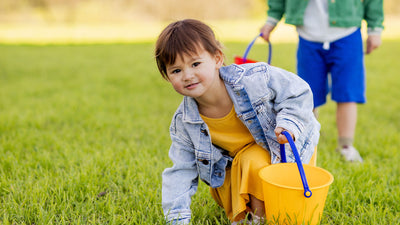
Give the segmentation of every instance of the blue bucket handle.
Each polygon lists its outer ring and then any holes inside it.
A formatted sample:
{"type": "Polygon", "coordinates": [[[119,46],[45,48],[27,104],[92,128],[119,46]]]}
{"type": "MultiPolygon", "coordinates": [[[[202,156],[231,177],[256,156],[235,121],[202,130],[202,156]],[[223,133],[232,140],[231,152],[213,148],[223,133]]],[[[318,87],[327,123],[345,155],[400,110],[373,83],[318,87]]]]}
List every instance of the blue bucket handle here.
{"type": "MultiPolygon", "coordinates": [[[[263,33],[261,33],[257,35],[250,43],[247,47],[243,56],[243,61],[246,62],[248,54],[249,54],[250,50],[257,39],[257,38],[262,37],[263,33]]],[[[270,42],[268,42],[268,61],[267,59],[268,64],[271,64],[272,52],[272,46],[270,42]]]]}
{"type": "MultiPolygon", "coordinates": [[[[292,138],[288,131],[284,131],[281,133],[285,135],[294,154],[297,165],[303,185],[304,189],[304,195],[306,198],[310,198],[312,195],[312,193],[310,189],[309,188],[307,180],[305,174],[304,170],[299,154],[292,138]]],[[[286,163],[285,145],[284,144],[280,144],[281,161],[285,163],[286,163]]]]}

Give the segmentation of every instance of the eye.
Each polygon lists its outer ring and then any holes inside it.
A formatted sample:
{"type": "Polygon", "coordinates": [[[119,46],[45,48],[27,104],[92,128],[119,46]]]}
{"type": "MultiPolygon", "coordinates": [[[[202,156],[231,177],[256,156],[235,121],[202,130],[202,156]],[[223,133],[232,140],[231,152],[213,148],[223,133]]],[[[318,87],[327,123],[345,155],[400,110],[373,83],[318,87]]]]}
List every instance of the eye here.
{"type": "Polygon", "coordinates": [[[176,69],[172,71],[171,74],[176,74],[182,71],[180,69],[176,69]]]}
{"type": "Polygon", "coordinates": [[[200,65],[200,62],[196,62],[192,64],[192,67],[196,67],[200,65]]]}

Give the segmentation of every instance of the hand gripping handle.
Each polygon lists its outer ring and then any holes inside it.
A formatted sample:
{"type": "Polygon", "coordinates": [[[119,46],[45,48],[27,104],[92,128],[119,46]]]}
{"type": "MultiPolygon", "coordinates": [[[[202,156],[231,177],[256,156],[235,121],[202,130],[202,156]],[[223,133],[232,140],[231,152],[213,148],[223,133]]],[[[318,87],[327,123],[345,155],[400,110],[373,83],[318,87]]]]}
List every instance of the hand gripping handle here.
{"type": "MultiPolygon", "coordinates": [[[[305,174],[303,166],[298,152],[293,140],[291,136],[288,131],[283,131],[282,133],[287,139],[295,157],[295,162],[296,160],[297,165],[300,175],[303,184],[304,190],[304,195],[306,198],[310,198],[312,195],[312,193],[310,189],[309,188],[307,180],[305,174]]],[[[282,159],[281,161],[286,163],[287,162],[286,159],[285,148],[284,144],[280,144],[281,158],[282,159]]]]}

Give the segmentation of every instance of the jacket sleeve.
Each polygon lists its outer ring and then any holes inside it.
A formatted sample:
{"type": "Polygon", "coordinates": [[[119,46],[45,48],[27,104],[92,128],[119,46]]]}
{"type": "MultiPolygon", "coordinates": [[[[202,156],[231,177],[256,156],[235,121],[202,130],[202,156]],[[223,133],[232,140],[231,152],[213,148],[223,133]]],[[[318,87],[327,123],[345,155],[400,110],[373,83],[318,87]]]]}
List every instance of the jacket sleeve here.
{"type": "Polygon", "coordinates": [[[364,17],[363,19],[367,22],[368,32],[369,33],[373,32],[376,33],[380,33],[383,29],[384,12],[383,11],[383,0],[365,0],[363,1],[364,13],[364,17]]]}
{"type": "MultiPolygon", "coordinates": [[[[283,16],[283,15],[285,11],[285,0],[268,0],[268,12],[267,10],[268,17],[271,17],[277,21],[280,21],[283,16]]],[[[267,19],[270,20],[270,18],[267,19]]]]}
{"type": "Polygon", "coordinates": [[[193,148],[189,139],[182,135],[184,129],[181,120],[174,118],[170,128],[170,131],[172,143],[169,152],[169,156],[173,163],[173,167],[165,169],[162,175],[162,206],[166,220],[171,224],[189,224],[191,217],[191,209],[190,211],[191,198],[197,190],[198,184],[198,174],[195,161],[195,156],[193,148]]]}
{"type": "Polygon", "coordinates": [[[312,118],[313,114],[312,112],[313,108],[313,98],[311,90],[308,84],[298,76],[292,73],[276,67],[269,66],[268,75],[268,85],[274,96],[273,108],[277,112],[276,123],[276,127],[281,127],[290,131],[293,133],[296,139],[298,138],[312,118]]]}

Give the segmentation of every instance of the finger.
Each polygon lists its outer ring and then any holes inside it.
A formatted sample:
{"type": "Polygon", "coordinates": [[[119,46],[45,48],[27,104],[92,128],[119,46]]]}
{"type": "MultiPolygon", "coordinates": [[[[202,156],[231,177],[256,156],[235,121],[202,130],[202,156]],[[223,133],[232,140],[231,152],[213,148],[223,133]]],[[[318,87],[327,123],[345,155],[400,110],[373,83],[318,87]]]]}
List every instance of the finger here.
{"type": "Polygon", "coordinates": [[[275,131],[275,135],[277,136],[278,139],[279,135],[281,135],[281,133],[282,133],[284,129],[280,127],[276,127],[278,128],[275,128],[274,133],[275,131]]]}
{"type": "Polygon", "coordinates": [[[281,145],[282,144],[288,143],[288,141],[285,135],[281,134],[278,136],[278,141],[281,145]]]}
{"type": "Polygon", "coordinates": [[[368,39],[367,38],[366,45],[366,54],[369,54],[371,51],[371,41],[368,39]]]}
{"type": "Polygon", "coordinates": [[[262,38],[266,41],[269,42],[269,34],[267,34],[263,32],[262,34],[262,38]]]}
{"type": "Polygon", "coordinates": [[[376,50],[376,47],[371,45],[367,47],[367,49],[366,54],[370,54],[375,48],[376,50]]]}

